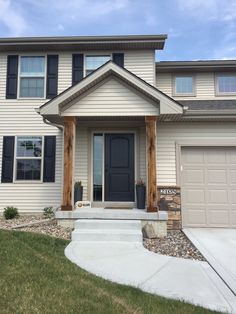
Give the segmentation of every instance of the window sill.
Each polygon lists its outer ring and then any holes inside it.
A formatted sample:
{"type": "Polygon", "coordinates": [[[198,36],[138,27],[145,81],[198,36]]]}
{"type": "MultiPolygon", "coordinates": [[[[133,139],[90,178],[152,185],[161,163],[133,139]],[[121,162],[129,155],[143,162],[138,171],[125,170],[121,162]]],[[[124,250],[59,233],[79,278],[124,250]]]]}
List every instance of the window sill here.
{"type": "Polygon", "coordinates": [[[236,96],[236,93],[218,93],[214,95],[217,97],[221,97],[224,96],[222,97],[227,96],[225,97],[230,96],[236,96]]]}
{"type": "Polygon", "coordinates": [[[172,97],[196,97],[196,94],[172,94],[172,97]]]}

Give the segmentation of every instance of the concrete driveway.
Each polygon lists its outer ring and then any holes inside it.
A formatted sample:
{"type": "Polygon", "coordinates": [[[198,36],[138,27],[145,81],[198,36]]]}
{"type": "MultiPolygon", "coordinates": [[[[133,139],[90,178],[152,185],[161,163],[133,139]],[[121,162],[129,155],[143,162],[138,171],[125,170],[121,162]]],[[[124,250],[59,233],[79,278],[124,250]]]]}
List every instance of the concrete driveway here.
{"type": "Polygon", "coordinates": [[[236,296],[236,229],[210,228],[186,228],[183,230],[187,236],[198,249],[206,259],[208,262],[233,292],[236,296]]]}

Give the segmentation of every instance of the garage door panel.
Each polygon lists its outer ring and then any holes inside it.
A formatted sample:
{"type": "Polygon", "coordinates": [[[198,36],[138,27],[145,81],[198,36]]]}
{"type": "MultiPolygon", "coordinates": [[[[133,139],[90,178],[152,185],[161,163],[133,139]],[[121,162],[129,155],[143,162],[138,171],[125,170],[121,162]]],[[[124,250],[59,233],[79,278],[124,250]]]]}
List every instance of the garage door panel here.
{"type": "Polygon", "coordinates": [[[182,149],[182,153],[181,158],[183,171],[181,173],[182,202],[183,218],[183,226],[200,227],[231,227],[236,225],[236,147],[187,147],[182,149]]]}
{"type": "Polygon", "coordinates": [[[218,169],[220,170],[215,169],[211,169],[206,171],[206,178],[208,185],[209,183],[220,184],[227,184],[227,171],[224,169],[218,169]]]}
{"type": "Polygon", "coordinates": [[[231,199],[231,204],[236,206],[236,189],[235,188],[231,190],[231,195],[230,193],[231,199]]]}
{"type": "Polygon", "coordinates": [[[229,203],[229,199],[227,190],[213,189],[209,189],[206,191],[207,195],[207,203],[214,204],[224,205],[229,203]]]}
{"type": "Polygon", "coordinates": [[[207,220],[206,219],[206,213],[204,207],[202,210],[200,209],[193,210],[195,209],[187,210],[186,213],[186,217],[185,217],[188,224],[189,225],[193,226],[197,224],[198,225],[204,226],[205,225],[207,220]]]}
{"type": "Polygon", "coordinates": [[[208,219],[210,226],[214,226],[215,224],[215,227],[220,225],[225,226],[229,225],[230,220],[229,213],[228,209],[224,210],[214,209],[208,209],[208,219]]]}
{"type": "Polygon", "coordinates": [[[230,184],[236,184],[236,169],[234,170],[235,169],[232,170],[231,168],[230,173],[230,184]]]}
{"type": "Polygon", "coordinates": [[[222,151],[217,151],[217,155],[216,152],[214,149],[212,149],[208,151],[206,155],[205,153],[206,162],[209,164],[226,164],[227,162],[226,152],[221,150],[222,151]]]}
{"type": "Polygon", "coordinates": [[[194,183],[204,183],[204,171],[202,169],[198,169],[192,170],[185,169],[184,174],[184,180],[185,184],[194,183]]]}
{"type": "Polygon", "coordinates": [[[230,221],[231,219],[231,225],[232,227],[236,227],[236,209],[235,211],[233,210],[231,214],[230,221]]]}
{"type": "Polygon", "coordinates": [[[185,165],[190,164],[188,163],[192,163],[203,164],[204,162],[204,153],[200,151],[194,151],[196,152],[190,151],[186,151],[186,152],[183,157],[183,161],[185,165]]]}
{"type": "Polygon", "coordinates": [[[205,204],[206,200],[205,199],[205,193],[204,189],[200,189],[188,188],[187,190],[183,190],[183,194],[186,201],[188,205],[201,204],[205,204]]]}
{"type": "Polygon", "coordinates": [[[230,150],[228,153],[228,162],[232,165],[236,165],[236,155],[234,151],[230,150]]]}

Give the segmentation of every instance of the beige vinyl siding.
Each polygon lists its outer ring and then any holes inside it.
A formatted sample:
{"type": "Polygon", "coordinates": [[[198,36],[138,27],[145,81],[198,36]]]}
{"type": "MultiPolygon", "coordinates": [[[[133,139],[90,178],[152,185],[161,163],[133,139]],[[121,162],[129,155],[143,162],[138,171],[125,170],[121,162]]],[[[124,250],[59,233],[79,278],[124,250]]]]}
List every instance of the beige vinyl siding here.
{"type": "Polygon", "coordinates": [[[58,75],[58,94],[62,92],[66,89],[70,87],[72,83],[72,54],[68,52],[68,53],[59,54],[59,58],[58,75]]]}
{"type": "Polygon", "coordinates": [[[155,51],[153,50],[146,50],[142,51],[126,51],[124,55],[124,65],[127,69],[147,82],[152,85],[155,85],[155,51]]]}
{"type": "Polygon", "coordinates": [[[2,163],[3,136],[11,135],[13,136],[22,135],[37,136],[56,135],[56,183],[17,182],[15,183],[0,183],[0,211],[2,211],[5,206],[15,206],[22,212],[37,212],[42,211],[44,207],[51,206],[55,207],[61,205],[62,163],[62,131],[60,131],[56,128],[43,123],[42,117],[35,112],[35,108],[37,108],[45,102],[45,100],[25,100],[5,99],[6,87],[6,74],[7,56],[0,53],[0,176],[1,178],[2,163]]]}
{"type": "Polygon", "coordinates": [[[142,97],[137,93],[113,78],[105,82],[87,95],[77,101],[62,113],[63,116],[130,116],[158,115],[159,109],[148,100],[142,97]]]}
{"type": "MultiPolygon", "coordinates": [[[[215,73],[211,72],[208,72],[204,73],[196,73],[194,74],[195,80],[196,96],[173,96],[172,93],[172,86],[174,74],[168,73],[157,73],[156,78],[156,85],[158,89],[177,100],[193,100],[226,99],[235,99],[235,95],[233,96],[231,95],[227,96],[216,96],[215,89],[215,73]]],[[[190,72],[187,73],[190,74],[190,72]]]]}
{"type": "Polygon", "coordinates": [[[235,123],[227,122],[229,123],[223,122],[187,122],[183,123],[161,123],[157,125],[157,185],[176,185],[176,144],[179,141],[190,140],[194,145],[194,141],[204,140],[215,141],[219,141],[235,140],[236,136],[236,132],[235,123]]]}
{"type": "Polygon", "coordinates": [[[146,130],[145,126],[144,126],[140,128],[139,135],[139,165],[140,169],[139,178],[136,179],[143,179],[145,183],[146,181],[147,166],[146,161],[146,130]]]}

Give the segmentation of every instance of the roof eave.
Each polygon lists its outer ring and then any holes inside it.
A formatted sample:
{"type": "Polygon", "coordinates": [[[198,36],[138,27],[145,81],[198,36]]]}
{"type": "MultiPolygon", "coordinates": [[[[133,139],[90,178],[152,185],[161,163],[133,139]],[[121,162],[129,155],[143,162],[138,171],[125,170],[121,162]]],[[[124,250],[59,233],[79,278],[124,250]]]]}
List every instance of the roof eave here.
{"type": "Polygon", "coordinates": [[[8,38],[0,38],[0,51],[7,51],[24,50],[31,51],[36,50],[40,48],[40,51],[47,50],[71,50],[75,49],[83,51],[88,49],[91,50],[97,50],[102,49],[104,50],[113,49],[163,49],[167,35],[165,34],[158,35],[138,35],[116,36],[79,36],[57,37],[30,37],[8,38]]]}

